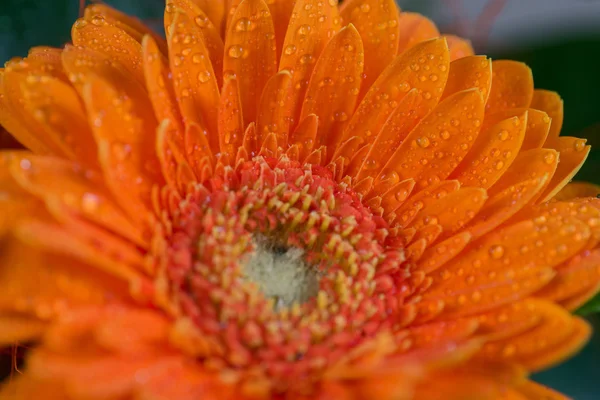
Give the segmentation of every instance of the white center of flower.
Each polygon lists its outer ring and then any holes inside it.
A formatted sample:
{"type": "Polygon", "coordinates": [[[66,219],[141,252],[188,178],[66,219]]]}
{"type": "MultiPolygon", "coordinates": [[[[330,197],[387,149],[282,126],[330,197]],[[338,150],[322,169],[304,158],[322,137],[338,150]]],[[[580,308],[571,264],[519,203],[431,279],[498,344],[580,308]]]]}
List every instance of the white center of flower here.
{"type": "Polygon", "coordinates": [[[295,247],[285,247],[263,237],[254,237],[253,242],[255,249],[244,265],[243,274],[247,280],[257,285],[265,297],[275,299],[275,310],[291,306],[295,303],[301,304],[316,296],[319,286],[319,275],[317,269],[305,263],[303,250],[295,247]]]}

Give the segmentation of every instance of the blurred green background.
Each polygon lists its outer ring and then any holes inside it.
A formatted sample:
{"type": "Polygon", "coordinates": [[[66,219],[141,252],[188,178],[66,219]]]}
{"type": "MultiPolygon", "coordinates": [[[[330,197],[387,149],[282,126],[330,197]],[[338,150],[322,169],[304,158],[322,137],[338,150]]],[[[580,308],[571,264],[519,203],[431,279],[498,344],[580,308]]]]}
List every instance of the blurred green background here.
{"type": "MultiPolygon", "coordinates": [[[[591,181],[600,184],[600,113],[598,96],[600,92],[600,0],[398,0],[404,10],[417,11],[429,16],[437,22],[442,31],[457,33],[472,39],[478,52],[487,54],[495,59],[506,58],[524,61],[533,69],[536,87],[558,91],[565,101],[565,120],[562,135],[585,137],[594,146],[587,162],[576,179],[591,181]]],[[[4,62],[13,56],[25,56],[28,48],[35,45],[47,45],[60,46],[69,41],[70,27],[78,14],[79,0],[0,0],[0,62],[4,62]]],[[[600,380],[596,366],[600,360],[600,334],[596,333],[589,345],[576,357],[556,368],[536,375],[535,379],[579,400],[600,400],[600,380]]],[[[123,11],[134,14],[160,29],[163,0],[113,0],[107,2],[123,11]]],[[[597,314],[587,317],[596,327],[596,332],[600,332],[600,319],[597,314]]]]}

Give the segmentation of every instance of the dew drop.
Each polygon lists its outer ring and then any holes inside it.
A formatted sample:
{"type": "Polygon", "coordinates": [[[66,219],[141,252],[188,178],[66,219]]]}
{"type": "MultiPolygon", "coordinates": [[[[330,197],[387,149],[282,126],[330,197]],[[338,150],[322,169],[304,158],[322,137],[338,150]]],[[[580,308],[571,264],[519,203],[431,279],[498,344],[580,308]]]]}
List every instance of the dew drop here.
{"type": "Polygon", "coordinates": [[[498,135],[499,140],[504,141],[506,141],[507,140],[509,136],[509,132],[506,130],[502,130],[498,135]]]}
{"type": "Polygon", "coordinates": [[[285,47],[284,53],[287,55],[291,55],[293,54],[297,51],[297,47],[294,45],[289,45],[285,47]]]}
{"type": "Polygon", "coordinates": [[[582,151],[585,147],[586,141],[585,139],[579,139],[575,141],[574,145],[574,149],[578,152],[582,151]]]}
{"type": "Polygon", "coordinates": [[[206,71],[199,72],[197,76],[198,81],[202,83],[206,83],[210,80],[211,76],[211,74],[209,71],[205,70],[206,71]]]}
{"type": "Polygon", "coordinates": [[[421,148],[425,148],[429,147],[430,143],[430,140],[425,136],[420,136],[420,137],[416,139],[416,142],[421,148]]]}
{"type": "Polygon", "coordinates": [[[549,153],[544,156],[544,162],[547,164],[551,164],[555,161],[556,157],[554,153],[549,153]]]}
{"type": "Polygon", "coordinates": [[[499,259],[503,257],[504,253],[504,247],[500,245],[495,245],[490,247],[489,252],[490,256],[494,259],[499,259]]]}
{"type": "Polygon", "coordinates": [[[244,52],[244,48],[240,45],[233,45],[229,47],[228,51],[228,55],[231,57],[236,59],[241,57],[242,56],[244,52]]]}

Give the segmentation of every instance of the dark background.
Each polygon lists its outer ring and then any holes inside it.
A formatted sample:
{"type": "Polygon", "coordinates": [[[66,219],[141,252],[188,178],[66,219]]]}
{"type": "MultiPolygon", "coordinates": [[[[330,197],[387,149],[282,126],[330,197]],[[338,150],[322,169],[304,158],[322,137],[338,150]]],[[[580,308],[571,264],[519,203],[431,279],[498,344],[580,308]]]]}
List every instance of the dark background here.
{"type": "MultiPolygon", "coordinates": [[[[403,10],[422,12],[435,20],[443,32],[453,32],[472,39],[478,53],[484,53],[495,59],[508,58],[526,62],[533,70],[536,87],[558,91],[565,101],[565,120],[562,135],[585,137],[593,147],[587,162],[576,178],[600,184],[600,50],[600,0],[398,0],[403,10]]],[[[37,45],[61,46],[69,41],[70,28],[78,13],[80,0],[0,0],[0,62],[4,62],[13,56],[25,56],[28,48],[37,45]]],[[[534,376],[538,381],[553,387],[579,400],[600,400],[600,380],[596,367],[600,358],[600,334],[597,333],[587,347],[576,357],[558,367],[534,376]]],[[[163,0],[114,0],[106,2],[123,11],[134,14],[160,29],[163,6],[163,0]]],[[[600,318],[596,314],[587,317],[600,332],[600,318]]],[[[10,361],[10,353],[3,360],[10,361]]]]}

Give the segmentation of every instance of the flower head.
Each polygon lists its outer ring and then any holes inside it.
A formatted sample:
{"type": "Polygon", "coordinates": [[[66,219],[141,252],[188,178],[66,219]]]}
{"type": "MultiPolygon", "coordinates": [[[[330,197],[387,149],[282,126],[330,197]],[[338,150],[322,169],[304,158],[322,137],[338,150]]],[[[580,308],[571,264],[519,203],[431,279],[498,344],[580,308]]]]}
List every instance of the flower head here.
{"type": "Polygon", "coordinates": [[[534,89],[531,71],[521,63],[476,56],[466,40],[440,34],[431,22],[418,14],[400,12],[393,1],[348,0],[338,7],[337,0],[244,0],[240,1],[168,0],[165,12],[166,41],[139,22],[99,3],[88,8],[72,29],[72,44],[62,49],[35,47],[25,59],[12,59],[0,73],[0,123],[29,150],[2,152],[0,160],[0,283],[1,340],[5,343],[37,341],[27,358],[25,373],[5,386],[2,398],[110,399],[462,399],[466,397],[500,399],[558,399],[562,396],[525,379],[526,373],[554,365],[580,348],[589,336],[590,326],[570,313],[598,291],[600,279],[600,204],[595,186],[568,184],[590,151],[584,140],[559,136],[563,103],[555,93],[534,89]]]}

